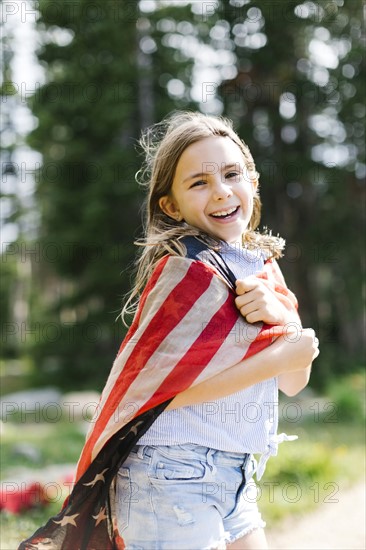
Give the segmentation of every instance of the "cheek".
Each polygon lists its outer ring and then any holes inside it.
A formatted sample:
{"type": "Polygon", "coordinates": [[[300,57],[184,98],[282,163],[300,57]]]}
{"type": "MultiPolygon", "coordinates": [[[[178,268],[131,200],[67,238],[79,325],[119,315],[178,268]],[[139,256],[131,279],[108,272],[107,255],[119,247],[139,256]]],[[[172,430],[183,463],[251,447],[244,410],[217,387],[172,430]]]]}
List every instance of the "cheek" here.
{"type": "Polygon", "coordinates": [[[202,201],[202,197],[198,196],[198,193],[196,196],[185,198],[185,200],[181,202],[181,208],[187,215],[191,214],[195,215],[199,212],[201,212],[205,205],[206,204],[202,201]]]}
{"type": "Polygon", "coordinates": [[[244,201],[245,203],[248,207],[252,207],[253,205],[254,197],[253,193],[249,191],[245,195],[244,201]]]}

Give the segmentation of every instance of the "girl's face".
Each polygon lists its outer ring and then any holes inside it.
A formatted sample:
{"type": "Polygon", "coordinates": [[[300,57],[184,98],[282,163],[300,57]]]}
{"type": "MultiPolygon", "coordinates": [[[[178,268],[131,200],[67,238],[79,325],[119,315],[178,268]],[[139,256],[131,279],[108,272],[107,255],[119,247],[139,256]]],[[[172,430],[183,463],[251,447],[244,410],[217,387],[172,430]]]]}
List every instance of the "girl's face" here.
{"type": "Polygon", "coordinates": [[[187,147],[179,159],[175,173],[170,193],[160,199],[159,206],[168,216],[179,221],[183,220],[189,224],[228,243],[241,242],[242,236],[248,225],[252,214],[253,206],[253,197],[256,191],[257,183],[249,179],[242,151],[229,137],[213,136],[201,140],[187,147]]]}

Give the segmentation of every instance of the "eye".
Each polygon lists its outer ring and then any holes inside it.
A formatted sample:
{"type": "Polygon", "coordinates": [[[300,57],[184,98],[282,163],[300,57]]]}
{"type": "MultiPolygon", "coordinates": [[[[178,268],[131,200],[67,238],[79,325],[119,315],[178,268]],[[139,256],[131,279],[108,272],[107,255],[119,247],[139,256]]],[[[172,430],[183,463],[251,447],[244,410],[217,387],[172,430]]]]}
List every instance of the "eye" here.
{"type": "Polygon", "coordinates": [[[226,178],[230,179],[235,178],[239,179],[240,177],[240,172],[234,171],[228,173],[225,175],[225,179],[226,178]]]}
{"type": "Polygon", "coordinates": [[[193,182],[190,187],[191,188],[199,186],[206,185],[207,182],[203,180],[200,180],[193,182]]]}

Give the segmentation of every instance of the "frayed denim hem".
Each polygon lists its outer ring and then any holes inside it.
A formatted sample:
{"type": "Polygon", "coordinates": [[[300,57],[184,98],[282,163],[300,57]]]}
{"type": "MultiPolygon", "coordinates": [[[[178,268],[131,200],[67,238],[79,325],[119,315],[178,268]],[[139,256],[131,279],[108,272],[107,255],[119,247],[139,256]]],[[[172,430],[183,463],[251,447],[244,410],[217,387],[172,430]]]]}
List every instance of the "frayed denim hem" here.
{"type": "MultiPolygon", "coordinates": [[[[266,522],[262,520],[258,525],[251,526],[246,529],[242,531],[238,534],[232,537],[226,538],[225,541],[226,544],[231,544],[244,537],[250,534],[254,531],[258,529],[264,529],[266,526],[266,522]]],[[[220,549],[221,550],[221,547],[219,547],[220,549]]]]}

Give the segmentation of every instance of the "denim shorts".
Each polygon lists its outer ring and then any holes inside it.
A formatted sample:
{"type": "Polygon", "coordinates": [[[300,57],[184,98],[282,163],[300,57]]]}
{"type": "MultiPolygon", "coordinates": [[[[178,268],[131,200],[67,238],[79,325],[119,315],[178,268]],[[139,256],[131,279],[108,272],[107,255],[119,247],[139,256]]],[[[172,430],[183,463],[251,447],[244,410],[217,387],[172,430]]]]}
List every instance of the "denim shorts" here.
{"type": "Polygon", "coordinates": [[[227,543],[233,542],[254,530],[265,526],[257,507],[257,489],[252,477],[255,466],[255,461],[252,455],[219,451],[202,446],[189,444],[170,446],[135,446],[119,471],[116,486],[116,507],[118,528],[127,550],[192,550],[225,549],[227,543]]]}

